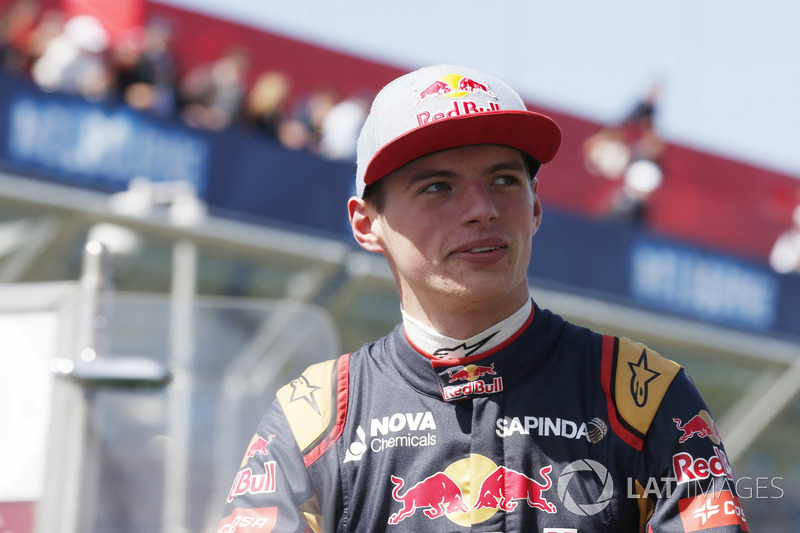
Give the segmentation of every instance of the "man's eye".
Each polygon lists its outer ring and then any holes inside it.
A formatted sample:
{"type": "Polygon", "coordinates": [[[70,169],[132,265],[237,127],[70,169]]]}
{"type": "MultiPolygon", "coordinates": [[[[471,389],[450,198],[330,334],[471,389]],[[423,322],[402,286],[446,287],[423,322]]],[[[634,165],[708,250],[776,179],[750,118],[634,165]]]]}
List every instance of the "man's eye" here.
{"type": "Polygon", "coordinates": [[[496,178],[494,182],[504,185],[513,185],[517,184],[521,182],[521,178],[517,176],[513,175],[503,175],[496,178]]]}
{"type": "Polygon", "coordinates": [[[423,188],[421,192],[426,193],[439,192],[447,190],[450,187],[446,183],[442,182],[436,182],[428,185],[423,188]]]}

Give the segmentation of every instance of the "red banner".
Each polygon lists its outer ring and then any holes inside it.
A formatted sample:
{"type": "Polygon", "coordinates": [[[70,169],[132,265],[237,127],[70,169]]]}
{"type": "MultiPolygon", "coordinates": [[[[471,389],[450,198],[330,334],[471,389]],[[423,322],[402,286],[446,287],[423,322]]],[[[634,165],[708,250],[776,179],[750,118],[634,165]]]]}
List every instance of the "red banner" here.
{"type": "Polygon", "coordinates": [[[143,25],[144,0],[62,0],[62,9],[69,18],[79,15],[90,15],[97,18],[108,32],[111,43],[116,43],[121,38],[143,25]]]}

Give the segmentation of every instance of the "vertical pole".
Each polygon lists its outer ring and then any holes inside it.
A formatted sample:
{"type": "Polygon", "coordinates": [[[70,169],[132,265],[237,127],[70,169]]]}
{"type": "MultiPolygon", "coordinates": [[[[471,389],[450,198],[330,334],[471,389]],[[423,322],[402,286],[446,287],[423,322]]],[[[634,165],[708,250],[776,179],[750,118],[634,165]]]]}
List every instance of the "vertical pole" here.
{"type": "Polygon", "coordinates": [[[191,451],[191,425],[192,367],[194,355],[194,312],[196,283],[197,253],[196,244],[183,238],[174,244],[170,309],[170,329],[171,363],[174,379],[167,396],[167,434],[169,443],[166,456],[162,521],[162,533],[183,533],[188,531],[186,520],[186,504],[189,455],[191,451]]]}
{"type": "MultiPolygon", "coordinates": [[[[89,533],[94,530],[96,492],[99,472],[99,446],[98,437],[94,429],[93,391],[81,391],[76,397],[74,408],[68,411],[71,421],[65,440],[65,466],[63,497],[61,508],[63,513],[62,520],[57,526],[60,533],[89,533]]],[[[90,241],[85,244],[80,287],[77,333],[77,356],[86,360],[92,360],[98,351],[99,337],[98,333],[101,297],[109,284],[108,252],[102,244],[96,241],[90,241]]]]}

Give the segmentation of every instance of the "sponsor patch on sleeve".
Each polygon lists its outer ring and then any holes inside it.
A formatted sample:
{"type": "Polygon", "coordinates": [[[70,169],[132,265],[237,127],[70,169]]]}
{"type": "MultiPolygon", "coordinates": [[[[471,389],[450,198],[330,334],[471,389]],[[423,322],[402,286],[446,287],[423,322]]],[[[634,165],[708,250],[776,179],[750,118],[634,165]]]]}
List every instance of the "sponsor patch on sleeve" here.
{"type": "Polygon", "coordinates": [[[680,515],[684,530],[688,533],[706,530],[719,527],[737,525],[744,531],[748,531],[747,523],[739,499],[729,491],[725,491],[703,494],[690,498],[685,498],[679,501],[680,515]]]}
{"type": "Polygon", "coordinates": [[[240,508],[234,509],[230,516],[223,519],[218,526],[217,533],[271,533],[274,529],[277,520],[278,512],[278,507],[248,509],[240,508]]]}

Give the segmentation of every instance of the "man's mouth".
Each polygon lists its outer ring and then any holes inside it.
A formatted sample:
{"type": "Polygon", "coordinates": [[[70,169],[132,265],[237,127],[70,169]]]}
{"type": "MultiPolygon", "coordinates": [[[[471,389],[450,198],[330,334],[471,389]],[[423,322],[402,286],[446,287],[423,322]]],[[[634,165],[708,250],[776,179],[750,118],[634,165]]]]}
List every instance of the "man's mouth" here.
{"type": "Polygon", "coordinates": [[[497,250],[501,248],[500,246],[484,246],[480,247],[476,247],[468,249],[467,252],[474,253],[484,253],[493,251],[497,250]]]}

